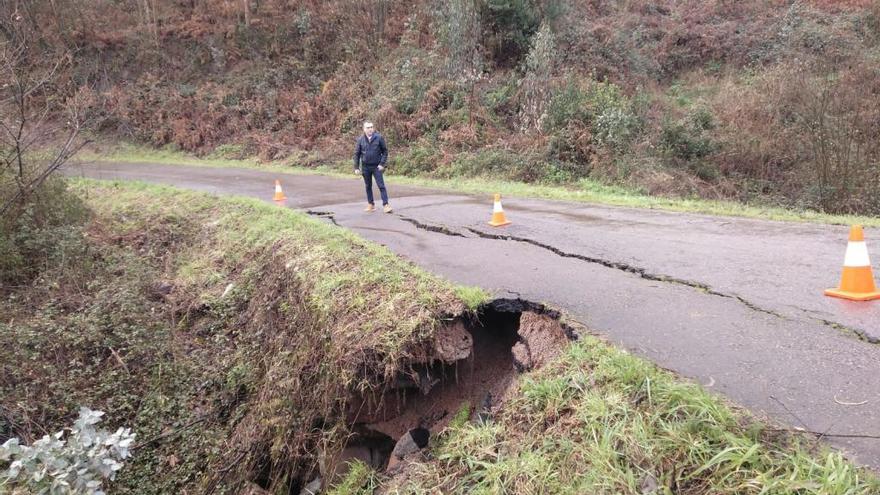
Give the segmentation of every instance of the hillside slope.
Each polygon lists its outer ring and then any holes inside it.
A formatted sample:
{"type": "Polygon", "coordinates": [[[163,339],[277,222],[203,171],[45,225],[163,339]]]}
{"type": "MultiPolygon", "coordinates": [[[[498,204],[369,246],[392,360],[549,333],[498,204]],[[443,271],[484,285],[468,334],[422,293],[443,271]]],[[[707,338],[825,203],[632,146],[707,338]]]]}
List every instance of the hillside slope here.
{"type": "Polygon", "coordinates": [[[655,194],[696,195],[843,212],[879,214],[880,82],[877,65],[880,7],[876,1],[694,1],[614,2],[590,0],[348,0],[312,1],[260,0],[187,2],[28,0],[0,5],[1,31],[42,40],[33,47],[55,56],[68,49],[67,81],[93,88],[96,129],[101,135],[226,157],[255,156],[303,165],[343,163],[363,119],[374,119],[392,146],[392,169],[399,173],[434,177],[483,176],[556,184],[574,184],[581,178],[627,185],[655,194]]]}

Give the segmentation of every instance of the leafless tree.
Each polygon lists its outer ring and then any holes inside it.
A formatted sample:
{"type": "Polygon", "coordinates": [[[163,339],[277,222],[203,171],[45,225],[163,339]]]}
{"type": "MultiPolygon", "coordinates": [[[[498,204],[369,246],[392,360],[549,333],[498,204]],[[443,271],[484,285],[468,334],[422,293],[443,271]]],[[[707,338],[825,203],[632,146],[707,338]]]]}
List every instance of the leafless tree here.
{"type": "Polygon", "coordinates": [[[143,25],[147,30],[151,40],[158,46],[159,42],[158,21],[158,9],[157,0],[139,0],[139,8],[142,14],[142,21],[143,25]]]}
{"type": "Polygon", "coordinates": [[[545,23],[533,37],[531,47],[526,58],[526,73],[522,83],[522,101],[520,113],[521,127],[524,131],[533,128],[538,130],[542,127],[546,109],[551,97],[551,87],[548,83],[554,71],[557,57],[555,37],[549,25],[545,23]]]}
{"type": "Polygon", "coordinates": [[[4,216],[16,205],[23,204],[56,171],[88,142],[80,137],[86,120],[84,93],[60,86],[61,75],[71,62],[70,54],[36,54],[26,40],[15,36],[15,26],[7,26],[6,31],[14,34],[10,37],[0,37],[0,216],[4,216]]]}
{"type": "Polygon", "coordinates": [[[880,106],[871,99],[864,97],[879,87],[876,83],[876,69],[858,66],[851,69],[844,78],[837,77],[827,68],[821,70],[819,77],[801,77],[802,83],[794,87],[793,112],[802,130],[798,137],[808,157],[804,173],[811,177],[815,198],[823,210],[837,213],[880,212],[880,177],[880,121],[876,118],[880,113],[880,106]]]}
{"type": "Polygon", "coordinates": [[[482,37],[479,4],[474,0],[446,0],[438,3],[436,12],[440,33],[440,38],[447,51],[447,72],[450,78],[465,83],[472,82],[479,78],[483,71],[483,59],[480,46],[482,37]]]}
{"type": "Polygon", "coordinates": [[[342,4],[348,8],[352,8],[357,13],[358,23],[358,29],[367,36],[367,40],[374,46],[381,44],[384,40],[386,24],[390,14],[393,10],[393,0],[350,0],[342,4]]]}

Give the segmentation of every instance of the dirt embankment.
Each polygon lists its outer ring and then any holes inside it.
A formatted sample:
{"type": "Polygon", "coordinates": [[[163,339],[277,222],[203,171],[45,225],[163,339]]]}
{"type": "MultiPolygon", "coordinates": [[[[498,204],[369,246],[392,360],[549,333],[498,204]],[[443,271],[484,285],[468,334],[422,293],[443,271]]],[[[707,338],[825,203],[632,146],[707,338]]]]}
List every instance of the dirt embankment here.
{"type": "Polygon", "coordinates": [[[543,365],[570,336],[552,311],[521,301],[501,300],[468,310],[455,295],[455,288],[354,235],[288,210],[248,200],[223,199],[161,187],[90,184],[76,186],[94,215],[81,229],[79,257],[68,260],[64,273],[42,273],[32,285],[14,288],[0,305],[4,317],[0,324],[0,442],[15,435],[29,442],[68,423],[80,404],[105,411],[107,426],[132,426],[139,437],[135,452],[112,487],[115,493],[298,493],[342,479],[347,461],[357,457],[380,472],[415,454],[456,415],[490,416],[514,385],[516,373],[543,365]]]}

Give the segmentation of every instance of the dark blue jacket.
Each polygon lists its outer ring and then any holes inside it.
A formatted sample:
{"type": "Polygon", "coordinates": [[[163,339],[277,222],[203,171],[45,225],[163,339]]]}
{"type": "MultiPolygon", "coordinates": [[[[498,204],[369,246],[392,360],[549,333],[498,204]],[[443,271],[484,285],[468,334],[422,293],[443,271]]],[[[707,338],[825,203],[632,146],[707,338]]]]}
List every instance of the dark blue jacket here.
{"type": "Polygon", "coordinates": [[[387,161],[388,153],[384,139],[378,132],[374,132],[372,140],[368,140],[366,135],[362,135],[358,138],[356,148],[354,155],[354,165],[356,169],[362,164],[366,166],[385,166],[387,161]]]}

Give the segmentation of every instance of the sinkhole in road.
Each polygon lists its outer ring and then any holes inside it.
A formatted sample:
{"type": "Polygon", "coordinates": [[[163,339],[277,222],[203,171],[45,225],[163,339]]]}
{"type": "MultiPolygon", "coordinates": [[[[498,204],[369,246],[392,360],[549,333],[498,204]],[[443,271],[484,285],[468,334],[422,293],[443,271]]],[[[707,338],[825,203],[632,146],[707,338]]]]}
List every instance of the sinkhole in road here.
{"type": "Polygon", "coordinates": [[[571,340],[576,338],[574,331],[561,323],[558,313],[543,306],[520,300],[501,299],[483,306],[472,317],[460,319],[438,329],[428,351],[420,356],[415,356],[394,379],[385,384],[384,389],[374,394],[354,397],[350,402],[347,418],[352,434],[339,455],[322,463],[321,476],[332,483],[344,473],[348,462],[358,459],[377,470],[392,470],[406,455],[414,453],[427,442],[427,436],[440,433],[456,415],[471,421],[489,421],[514,386],[518,375],[541,367],[559,354],[571,340]]]}

